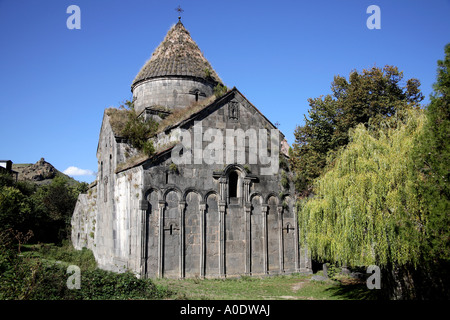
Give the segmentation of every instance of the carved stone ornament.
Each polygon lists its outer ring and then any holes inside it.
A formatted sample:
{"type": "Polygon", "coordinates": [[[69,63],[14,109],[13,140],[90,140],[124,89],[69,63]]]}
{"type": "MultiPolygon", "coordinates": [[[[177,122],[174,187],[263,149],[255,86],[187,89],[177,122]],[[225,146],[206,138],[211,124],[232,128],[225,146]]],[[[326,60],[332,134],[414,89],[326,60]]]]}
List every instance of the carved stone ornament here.
{"type": "Polygon", "coordinates": [[[239,106],[238,102],[232,101],[228,103],[229,119],[234,121],[238,121],[239,119],[239,106]]]}

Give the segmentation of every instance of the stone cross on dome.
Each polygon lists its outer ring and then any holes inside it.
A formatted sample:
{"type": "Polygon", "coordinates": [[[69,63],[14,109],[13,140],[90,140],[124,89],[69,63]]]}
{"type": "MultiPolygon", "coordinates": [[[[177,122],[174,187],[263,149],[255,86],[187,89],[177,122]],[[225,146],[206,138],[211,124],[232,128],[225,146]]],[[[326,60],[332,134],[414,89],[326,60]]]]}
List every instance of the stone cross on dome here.
{"type": "Polygon", "coordinates": [[[185,11],[180,7],[180,5],[174,10],[177,11],[179,15],[178,18],[180,22],[181,19],[181,13],[185,11]]]}

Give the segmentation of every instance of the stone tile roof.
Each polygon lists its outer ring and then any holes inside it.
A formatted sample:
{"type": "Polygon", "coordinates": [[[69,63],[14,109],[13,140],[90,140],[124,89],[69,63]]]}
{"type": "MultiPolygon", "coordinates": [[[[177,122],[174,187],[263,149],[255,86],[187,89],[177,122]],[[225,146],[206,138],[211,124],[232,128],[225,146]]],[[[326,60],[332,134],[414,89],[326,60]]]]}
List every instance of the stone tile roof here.
{"type": "Polygon", "coordinates": [[[197,45],[183,25],[180,21],[170,29],[165,38],[155,50],[150,58],[145,64],[137,75],[132,84],[132,88],[139,82],[148,79],[167,76],[189,76],[203,79],[209,81],[218,82],[222,82],[202,53],[197,45]]]}

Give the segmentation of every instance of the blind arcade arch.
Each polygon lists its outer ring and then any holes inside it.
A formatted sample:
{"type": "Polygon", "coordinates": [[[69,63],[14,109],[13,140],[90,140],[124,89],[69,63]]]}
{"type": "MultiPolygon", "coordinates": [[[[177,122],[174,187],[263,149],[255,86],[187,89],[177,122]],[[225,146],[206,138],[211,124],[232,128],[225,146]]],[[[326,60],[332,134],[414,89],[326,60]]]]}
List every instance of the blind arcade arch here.
{"type": "Polygon", "coordinates": [[[141,272],[143,277],[166,277],[173,278],[206,277],[210,278],[231,276],[244,274],[249,275],[279,274],[299,272],[299,251],[297,226],[292,199],[287,195],[281,198],[274,194],[264,195],[257,193],[250,194],[250,187],[255,178],[234,166],[221,173],[219,178],[220,192],[210,191],[205,194],[192,188],[181,190],[172,188],[164,189],[149,188],[146,197],[148,205],[142,231],[145,235],[141,272]],[[242,187],[244,192],[242,196],[242,204],[227,205],[225,193],[229,193],[230,199],[237,195],[237,187],[239,179],[243,180],[242,187]]]}

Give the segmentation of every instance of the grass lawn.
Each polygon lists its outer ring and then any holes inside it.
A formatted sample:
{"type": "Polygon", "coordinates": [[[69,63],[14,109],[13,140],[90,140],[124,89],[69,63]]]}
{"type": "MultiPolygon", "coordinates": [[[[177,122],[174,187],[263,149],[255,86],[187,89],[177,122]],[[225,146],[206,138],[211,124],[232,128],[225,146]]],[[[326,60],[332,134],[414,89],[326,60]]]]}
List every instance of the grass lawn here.
{"type": "MultiPolygon", "coordinates": [[[[298,274],[289,275],[258,277],[243,276],[238,278],[218,279],[201,279],[197,278],[187,279],[155,279],[151,280],[161,292],[166,292],[163,299],[180,300],[359,300],[376,299],[377,290],[368,290],[365,281],[356,280],[345,276],[340,276],[335,280],[319,281],[311,280],[312,275],[298,274]]],[[[77,251],[67,242],[64,246],[56,246],[49,244],[23,246],[23,256],[34,257],[52,264],[57,263],[65,267],[71,264],[75,264],[81,268],[81,278],[84,272],[96,270],[96,263],[90,250],[77,251]]],[[[63,275],[63,280],[67,277],[63,275]]]]}
{"type": "Polygon", "coordinates": [[[174,293],[171,299],[206,300],[346,300],[375,299],[375,293],[371,290],[367,289],[365,282],[358,281],[347,277],[342,277],[335,281],[330,280],[326,281],[315,281],[310,279],[312,275],[307,275],[293,274],[295,275],[277,276],[259,278],[245,277],[233,279],[185,279],[181,280],[173,279],[158,279],[154,280],[155,284],[168,288],[174,293]]]}

